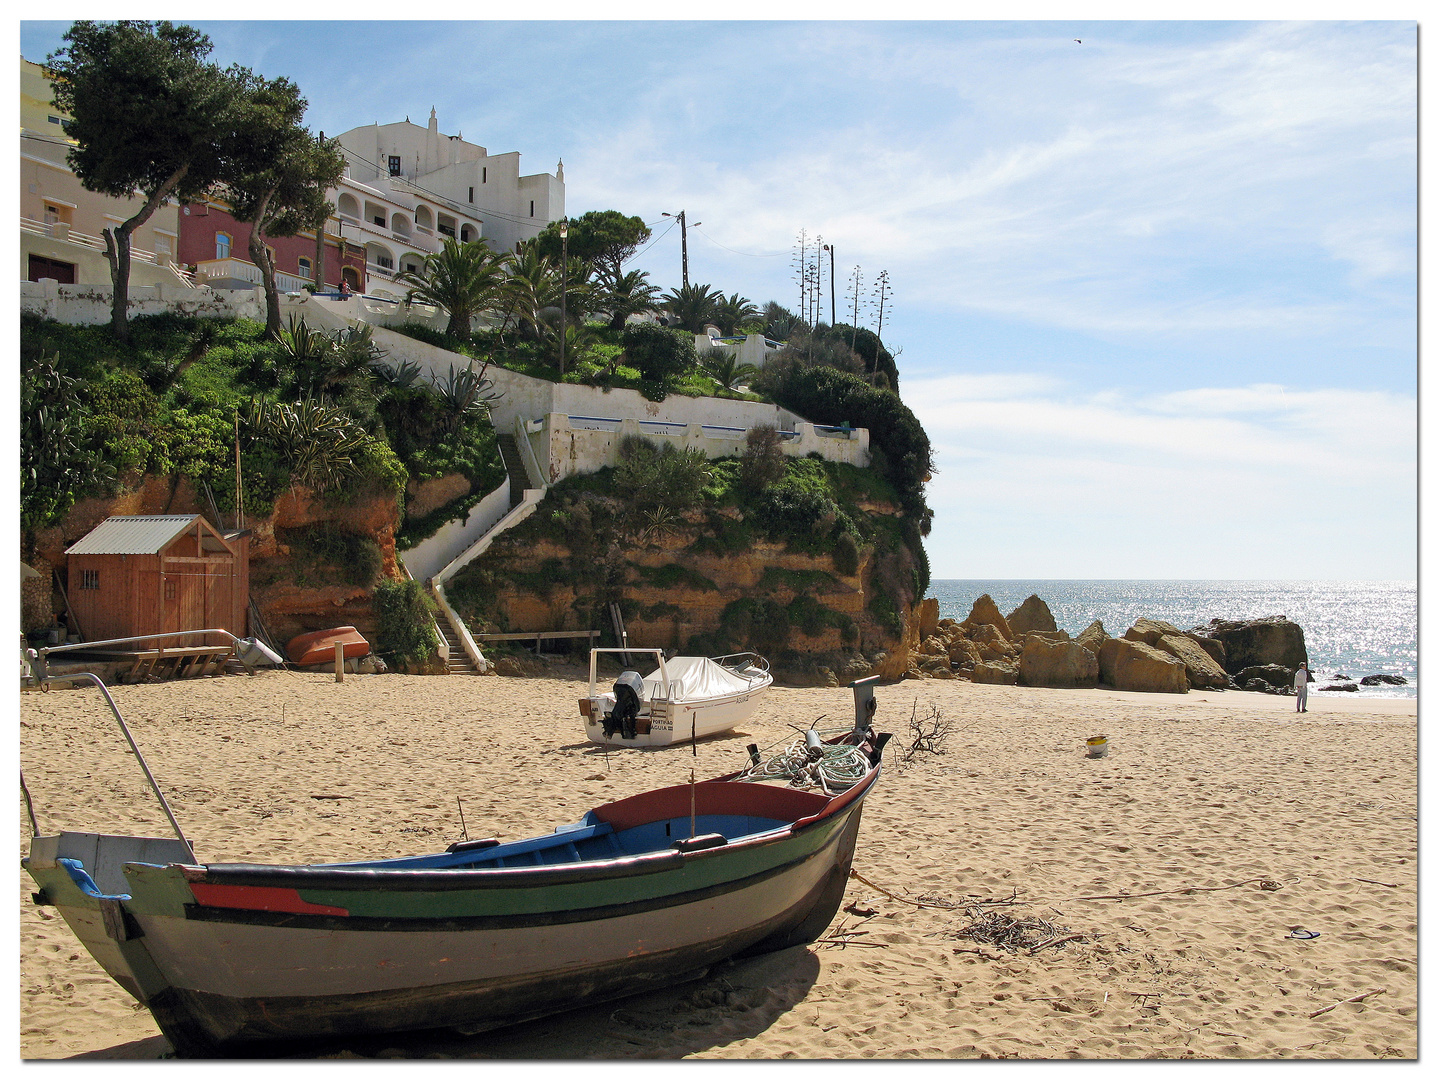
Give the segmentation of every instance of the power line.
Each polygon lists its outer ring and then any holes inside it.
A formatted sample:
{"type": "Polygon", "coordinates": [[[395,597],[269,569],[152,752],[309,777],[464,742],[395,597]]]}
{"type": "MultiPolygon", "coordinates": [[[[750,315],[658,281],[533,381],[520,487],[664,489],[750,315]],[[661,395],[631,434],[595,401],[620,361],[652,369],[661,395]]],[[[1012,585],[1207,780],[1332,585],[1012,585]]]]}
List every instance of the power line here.
{"type": "Polygon", "coordinates": [[[774,253],[747,253],[725,246],[707,235],[702,233],[702,230],[694,226],[690,226],[711,242],[725,250],[748,257],[779,257],[790,253],[786,251],[774,253]]]}

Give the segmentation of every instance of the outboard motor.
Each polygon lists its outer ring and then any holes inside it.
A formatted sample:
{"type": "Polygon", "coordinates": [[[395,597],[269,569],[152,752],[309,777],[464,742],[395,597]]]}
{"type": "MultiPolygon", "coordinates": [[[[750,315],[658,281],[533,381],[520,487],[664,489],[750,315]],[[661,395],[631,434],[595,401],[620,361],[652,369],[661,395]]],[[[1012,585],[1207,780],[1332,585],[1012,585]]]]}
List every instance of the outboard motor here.
{"type": "Polygon", "coordinates": [[[606,738],[618,731],[624,739],[637,738],[636,723],[642,700],[644,687],[643,678],[636,671],[623,671],[614,684],[615,706],[604,718],[603,729],[606,738]]]}

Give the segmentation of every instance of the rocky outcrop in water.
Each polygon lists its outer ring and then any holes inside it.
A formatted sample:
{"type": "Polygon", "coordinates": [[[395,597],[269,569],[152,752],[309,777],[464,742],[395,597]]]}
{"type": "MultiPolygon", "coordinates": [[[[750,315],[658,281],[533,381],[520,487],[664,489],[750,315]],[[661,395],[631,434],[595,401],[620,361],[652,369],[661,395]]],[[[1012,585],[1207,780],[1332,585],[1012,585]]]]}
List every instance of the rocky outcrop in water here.
{"type": "Polygon", "coordinates": [[[1030,631],[1043,631],[1052,632],[1058,629],[1048,605],[1034,593],[1006,617],[1006,621],[1012,634],[1016,637],[1030,631]]]}
{"type": "Polygon", "coordinates": [[[1245,620],[1212,619],[1206,626],[1194,628],[1192,632],[1196,639],[1206,639],[1222,644],[1224,652],[1222,665],[1228,673],[1235,674],[1246,667],[1271,664],[1293,669],[1309,661],[1302,627],[1281,615],[1259,619],[1245,620]]]}

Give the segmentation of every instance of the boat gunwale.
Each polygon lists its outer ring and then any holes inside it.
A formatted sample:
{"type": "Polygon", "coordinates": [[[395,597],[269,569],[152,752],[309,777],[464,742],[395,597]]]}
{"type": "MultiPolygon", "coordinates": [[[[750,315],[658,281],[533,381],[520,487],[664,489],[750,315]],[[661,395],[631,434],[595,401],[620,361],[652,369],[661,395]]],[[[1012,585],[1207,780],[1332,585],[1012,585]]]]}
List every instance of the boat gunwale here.
{"type": "Polygon", "coordinates": [[[850,804],[861,799],[876,780],[882,767],[877,764],[860,783],[833,797],[821,810],[781,827],[746,836],[728,844],[692,851],[673,849],[601,860],[529,867],[422,869],[340,866],[332,868],[314,864],[291,866],[243,863],[187,865],[177,864],[188,882],[283,887],[347,891],[378,888],[400,891],[442,891],[544,887],[661,873],[678,868],[689,861],[720,858],[790,841],[845,811],[850,804]]]}

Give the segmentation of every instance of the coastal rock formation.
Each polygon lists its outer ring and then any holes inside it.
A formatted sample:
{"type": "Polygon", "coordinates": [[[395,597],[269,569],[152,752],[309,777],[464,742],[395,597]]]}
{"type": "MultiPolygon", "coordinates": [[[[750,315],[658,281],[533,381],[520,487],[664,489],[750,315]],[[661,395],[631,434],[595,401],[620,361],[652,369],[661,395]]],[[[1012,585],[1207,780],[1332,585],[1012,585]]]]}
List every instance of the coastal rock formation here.
{"type": "Polygon", "coordinates": [[[983,594],[974,602],[970,614],[960,625],[967,629],[987,625],[994,626],[1005,641],[1013,640],[1014,634],[1007,621],[989,594],[983,594]]]}
{"type": "Polygon", "coordinates": [[[1031,594],[1023,603],[1007,616],[1007,622],[1012,635],[1016,637],[1028,631],[1054,631],[1058,629],[1050,610],[1045,602],[1035,594],[1031,594]]]}
{"type": "Polygon", "coordinates": [[[1117,690],[1164,693],[1188,693],[1188,682],[1184,663],[1176,657],[1141,642],[1126,638],[1111,638],[1104,642],[1099,651],[1100,681],[1117,690]]]}
{"type": "Polygon", "coordinates": [[[1074,640],[1092,652],[1097,656],[1103,642],[1111,637],[1106,632],[1100,620],[1094,620],[1091,624],[1078,634],[1074,640]]]}
{"type": "Polygon", "coordinates": [[[1334,691],[1357,692],[1359,688],[1357,684],[1352,682],[1346,682],[1327,685],[1317,688],[1323,691],[1334,691]]]}
{"type": "Polygon", "coordinates": [[[1250,681],[1254,679],[1260,679],[1274,688],[1293,687],[1294,670],[1280,665],[1253,665],[1239,671],[1233,677],[1235,682],[1246,690],[1250,681]]]}
{"type": "Polygon", "coordinates": [[[935,596],[921,600],[916,611],[920,640],[926,639],[935,634],[938,628],[939,618],[939,601],[935,596]]]}
{"type": "Polygon", "coordinates": [[[1176,657],[1184,663],[1189,686],[1196,689],[1224,689],[1232,685],[1229,675],[1199,644],[1196,635],[1187,633],[1164,621],[1144,618],[1137,620],[1124,636],[1130,640],[1138,641],[1176,657]]]}
{"type": "Polygon", "coordinates": [[[1223,666],[1231,675],[1249,666],[1275,664],[1292,669],[1309,660],[1302,627],[1281,615],[1252,620],[1231,620],[1213,619],[1206,626],[1193,628],[1198,637],[1211,639],[1222,644],[1225,652],[1223,666]]]}
{"type": "Polygon", "coordinates": [[[1016,667],[1010,663],[982,661],[973,668],[970,677],[971,681],[978,683],[1001,685],[1016,685],[1018,680],[1018,673],[1016,667]]]}
{"type": "Polygon", "coordinates": [[[1098,657],[1080,643],[1067,640],[1050,640],[1047,635],[1032,632],[1025,635],[1025,646],[1021,656],[1018,674],[1020,684],[1035,687],[1091,688],[1097,685],[1099,670],[1098,657]]]}
{"type": "Polygon", "coordinates": [[[1408,681],[1405,677],[1388,674],[1375,674],[1362,677],[1359,681],[1361,685],[1366,686],[1388,685],[1393,686],[1407,685],[1408,681]]]}

